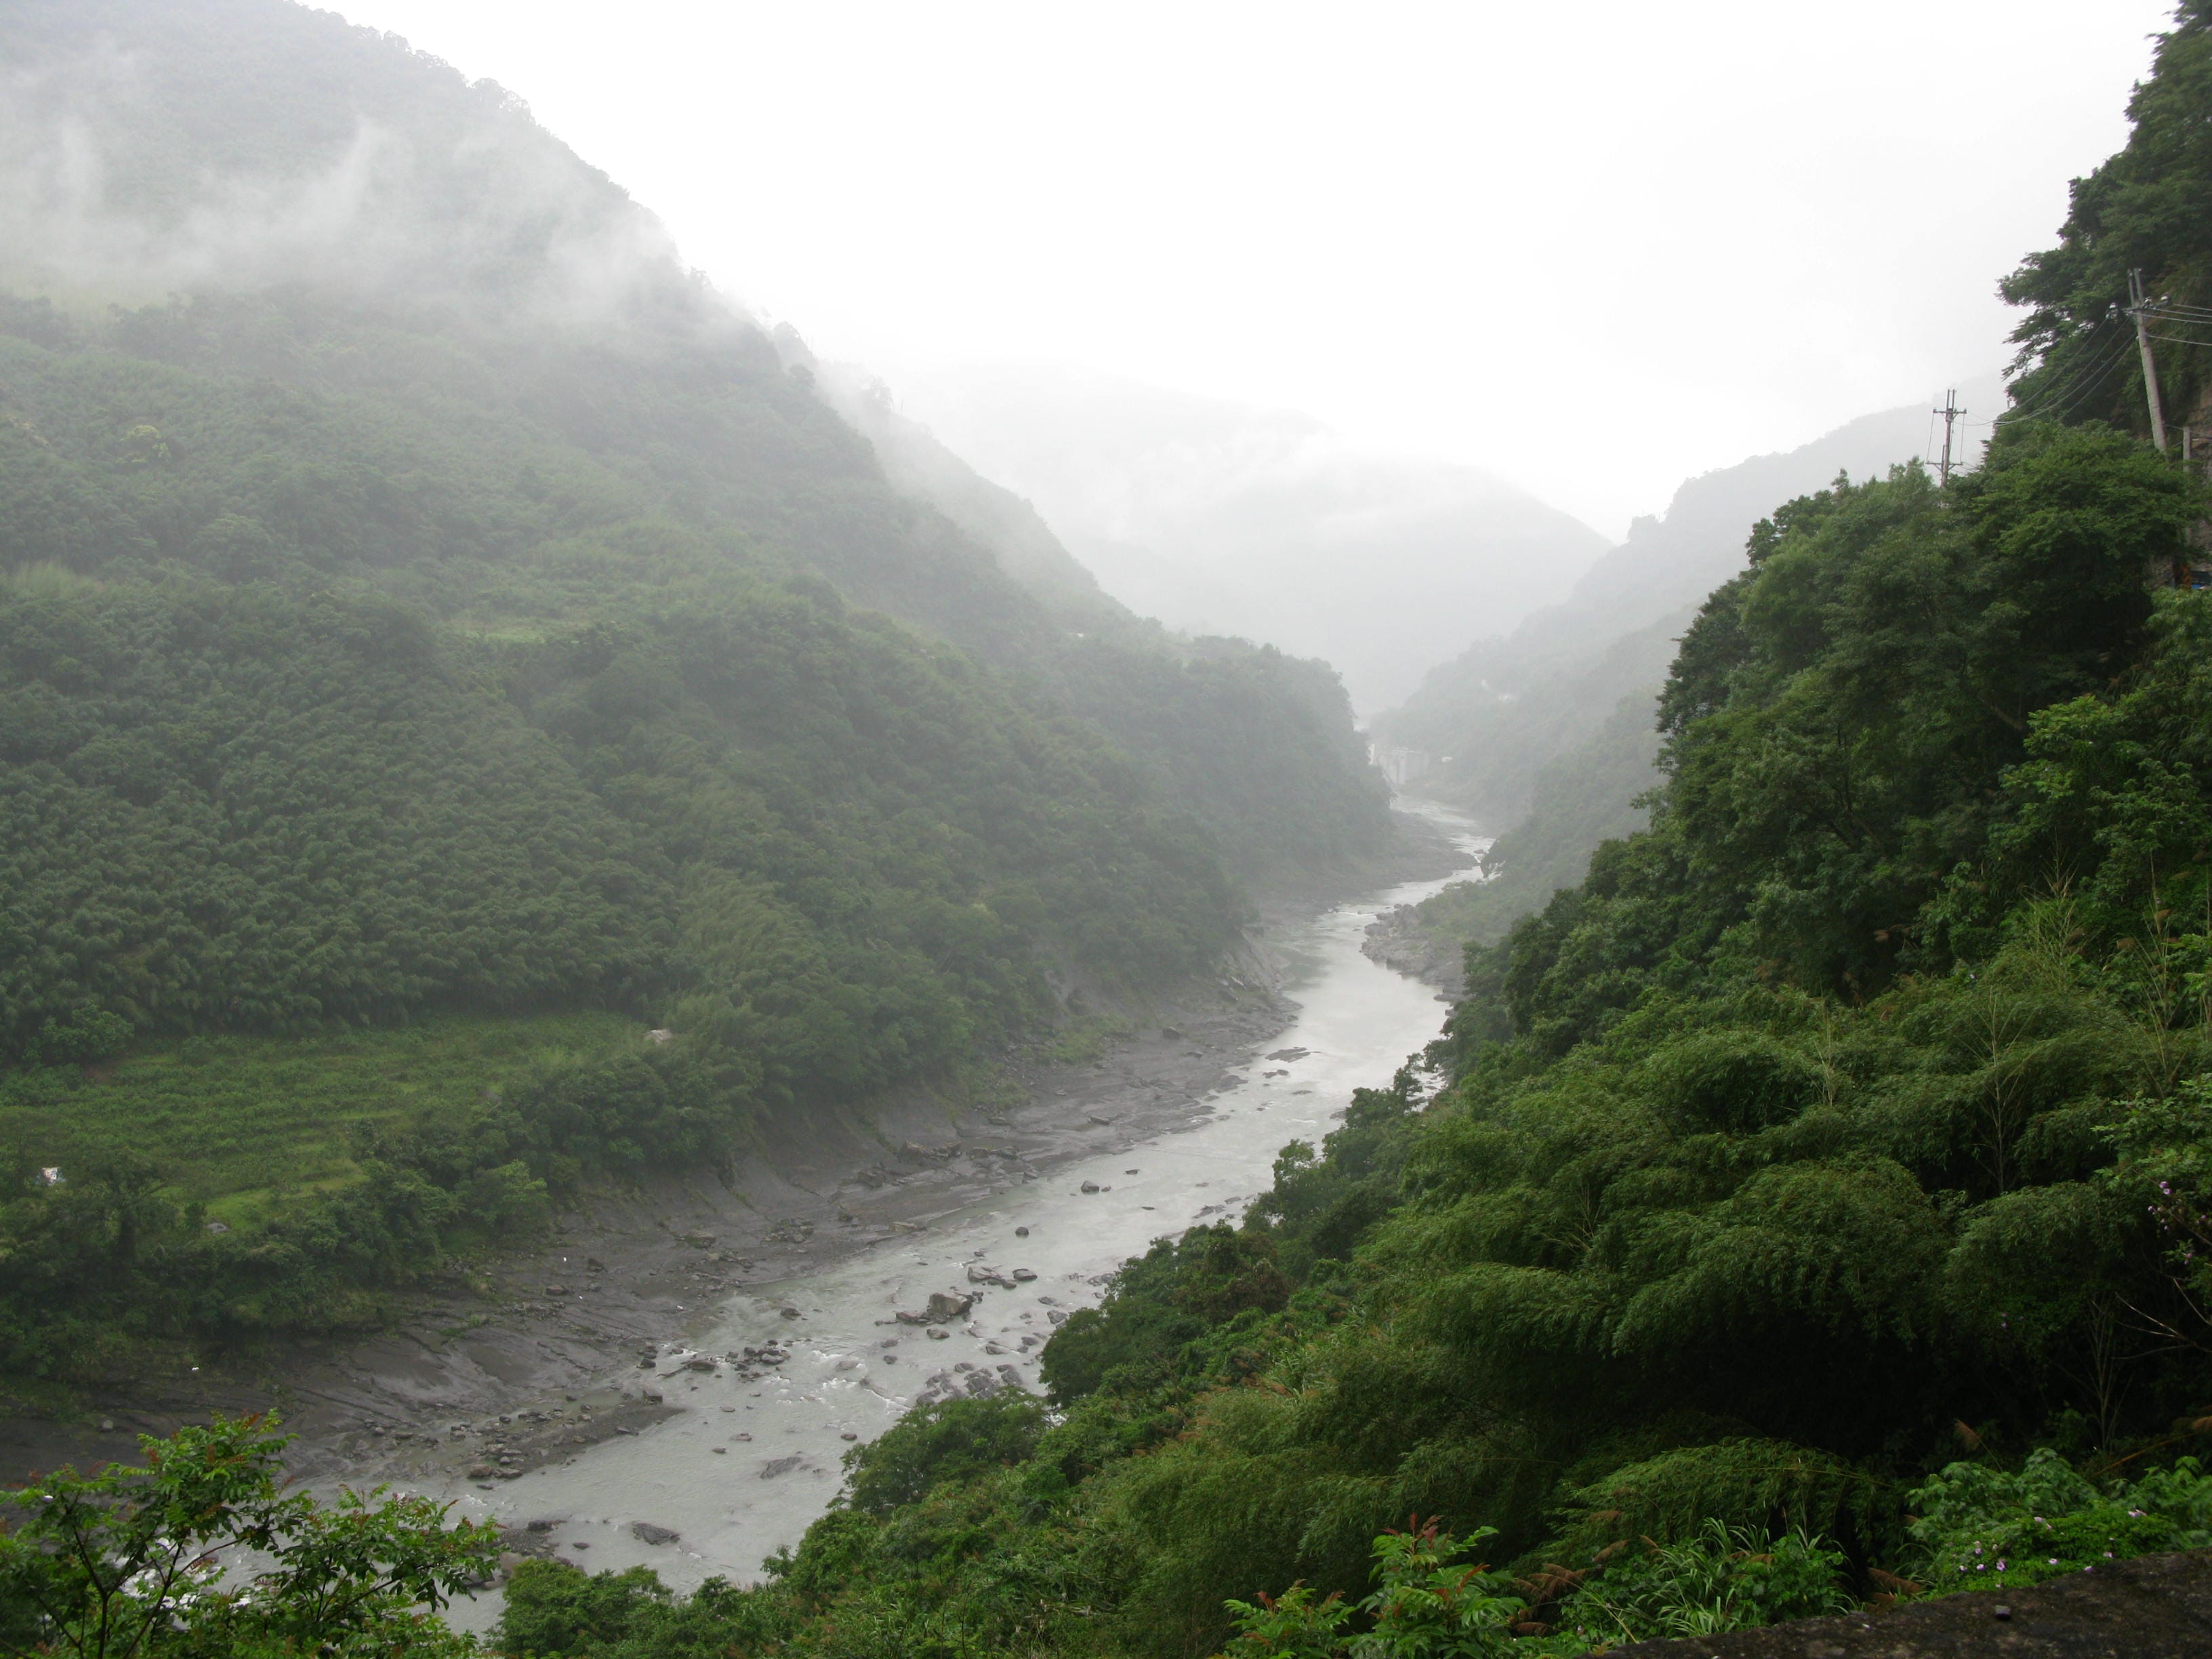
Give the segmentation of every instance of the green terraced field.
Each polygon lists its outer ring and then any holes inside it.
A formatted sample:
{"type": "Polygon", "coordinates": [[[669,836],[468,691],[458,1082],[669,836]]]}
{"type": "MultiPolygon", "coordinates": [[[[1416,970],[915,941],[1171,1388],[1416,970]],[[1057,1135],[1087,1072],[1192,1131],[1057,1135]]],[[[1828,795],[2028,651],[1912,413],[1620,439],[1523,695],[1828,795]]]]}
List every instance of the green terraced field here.
{"type": "Polygon", "coordinates": [[[544,1062],[595,1055],[638,1039],[642,1027],[618,1014],[589,1012],[526,1017],[447,1017],[386,1029],[307,1037],[194,1037],[176,1047],[131,1056],[97,1068],[44,1067],[0,1076],[0,1147],[24,1165],[60,1167],[65,1175],[122,1149],[154,1158],[179,1199],[207,1204],[210,1216],[242,1220],[271,1194],[343,1184],[356,1176],[356,1147],[366,1130],[476,1110],[488,1091],[544,1062]]]}

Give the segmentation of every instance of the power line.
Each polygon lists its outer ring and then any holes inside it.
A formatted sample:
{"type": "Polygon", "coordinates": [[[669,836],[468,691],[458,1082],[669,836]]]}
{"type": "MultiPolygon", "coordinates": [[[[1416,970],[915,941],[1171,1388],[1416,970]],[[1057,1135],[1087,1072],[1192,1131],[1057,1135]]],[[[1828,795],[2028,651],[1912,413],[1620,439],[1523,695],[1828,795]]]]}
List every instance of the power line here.
{"type": "Polygon", "coordinates": [[[2127,343],[2124,339],[2106,362],[2103,372],[2082,384],[2074,395],[2055,408],[2037,411],[2034,419],[2058,420],[2073,412],[2094,395],[2104,389],[2108,380],[2125,362],[2128,353],[2127,343]]]}
{"type": "Polygon", "coordinates": [[[2075,372],[2056,386],[2046,390],[2035,405],[2039,410],[2068,404],[2085,390],[2099,386],[2125,358],[2129,343],[2124,336],[2116,336],[2076,366],[2075,372]]]}
{"type": "Polygon", "coordinates": [[[2124,359],[2130,343],[2123,337],[2109,343],[2100,356],[2092,358],[2055,390],[2045,392],[2036,407],[2009,410],[1996,418],[1999,422],[2052,419],[2068,413],[2099,388],[2124,359]]]}
{"type": "MultiPolygon", "coordinates": [[[[2040,394],[2041,404],[2045,407],[2064,398],[2087,380],[2094,380],[2108,373],[2116,361],[2115,345],[2124,352],[2124,342],[2122,337],[2103,348],[2104,356],[2101,362],[2096,354],[2100,348],[2090,346],[2085,360],[2075,364],[2073,374],[2063,380],[2056,387],[2045,388],[2040,394]]],[[[2085,344],[2094,340],[2099,331],[2110,325],[2111,319],[2076,337],[2085,344]]]]}

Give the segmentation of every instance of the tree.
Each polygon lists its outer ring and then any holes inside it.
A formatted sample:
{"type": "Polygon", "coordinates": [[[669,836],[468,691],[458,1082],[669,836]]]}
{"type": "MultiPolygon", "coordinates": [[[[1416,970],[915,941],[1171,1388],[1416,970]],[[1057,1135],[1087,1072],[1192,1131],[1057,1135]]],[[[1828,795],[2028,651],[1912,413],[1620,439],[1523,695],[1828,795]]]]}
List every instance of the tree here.
{"type": "Polygon", "coordinates": [[[0,1495],[13,1523],[0,1537],[0,1653],[74,1654],[82,1659],[138,1659],[138,1656],[302,1653],[331,1656],[438,1656],[470,1650],[435,1615],[451,1596],[489,1577],[499,1550],[493,1523],[447,1525],[447,1507],[424,1497],[344,1492],[332,1506],[284,1488],[280,1455],[291,1437],[276,1432],[275,1418],[248,1417],[185,1428],[167,1439],[141,1436],[143,1465],[112,1464],[85,1476],[69,1468],[0,1495]]]}

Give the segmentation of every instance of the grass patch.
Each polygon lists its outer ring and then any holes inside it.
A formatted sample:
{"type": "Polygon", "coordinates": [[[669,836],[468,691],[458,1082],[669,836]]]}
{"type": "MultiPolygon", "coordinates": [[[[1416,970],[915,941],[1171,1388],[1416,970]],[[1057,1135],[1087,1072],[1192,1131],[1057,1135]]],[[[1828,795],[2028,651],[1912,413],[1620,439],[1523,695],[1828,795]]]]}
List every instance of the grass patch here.
{"type": "Polygon", "coordinates": [[[489,1091],[543,1061],[610,1050],[640,1039],[641,1024],[611,1012],[510,1017],[452,1016],[395,1028],[296,1037],[193,1037],[172,1048],[135,1054],[88,1073],[73,1066],[34,1068],[0,1075],[0,1150],[33,1165],[83,1168],[121,1150],[155,1159],[173,1194],[219,1218],[240,1219],[266,1194],[341,1187],[359,1175],[352,1152],[361,1129],[465,1115],[480,1109],[489,1091]]]}
{"type": "Polygon", "coordinates": [[[1035,1048],[1039,1058],[1052,1063],[1073,1064],[1091,1063],[1101,1060],[1110,1045],[1131,1036],[1135,1028],[1128,1019],[1115,1015],[1091,1015],[1078,1016],[1035,1048]]]}

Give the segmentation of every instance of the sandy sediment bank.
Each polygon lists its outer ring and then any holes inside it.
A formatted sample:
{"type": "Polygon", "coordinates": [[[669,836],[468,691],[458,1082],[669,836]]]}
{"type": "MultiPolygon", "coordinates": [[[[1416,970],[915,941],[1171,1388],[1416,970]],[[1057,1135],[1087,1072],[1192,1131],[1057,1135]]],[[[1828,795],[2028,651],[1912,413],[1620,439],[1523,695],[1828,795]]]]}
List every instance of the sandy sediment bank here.
{"type": "Polygon", "coordinates": [[[1455,1001],[1465,994],[1464,948],[1433,936],[1417,927],[1414,906],[1407,905],[1386,913],[1369,927],[1361,949],[1371,959],[1431,986],[1455,1001]]]}
{"type": "MultiPolygon", "coordinates": [[[[1455,1002],[1465,994],[1464,943],[1438,937],[1419,926],[1418,905],[1407,904],[1383,912],[1369,927],[1361,949],[1370,959],[1437,988],[1448,999],[1455,1002]]],[[[1491,842],[1486,836],[1480,843],[1486,848],[1491,842]]],[[[1474,879],[1481,879],[1479,872],[1470,872],[1474,879]]]]}

